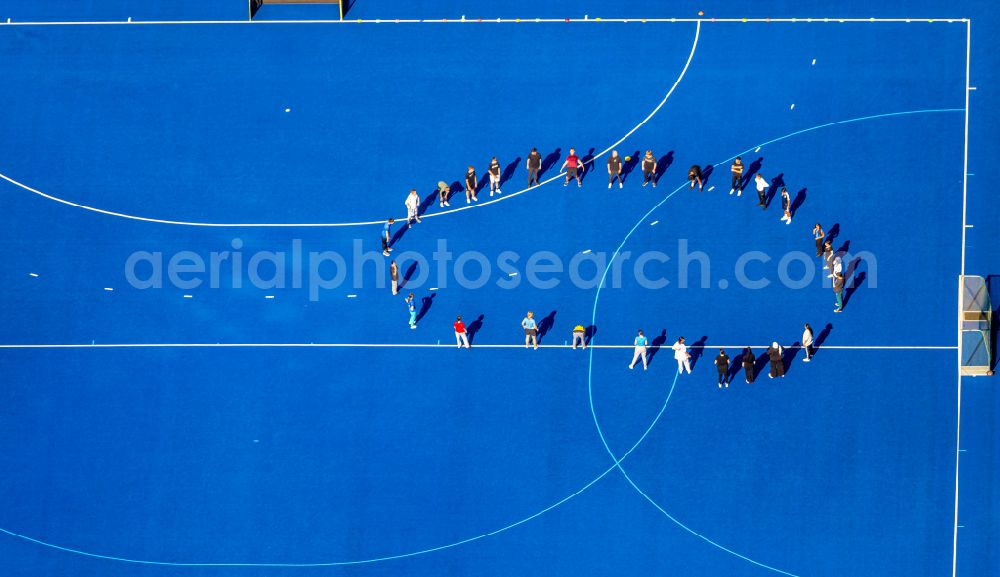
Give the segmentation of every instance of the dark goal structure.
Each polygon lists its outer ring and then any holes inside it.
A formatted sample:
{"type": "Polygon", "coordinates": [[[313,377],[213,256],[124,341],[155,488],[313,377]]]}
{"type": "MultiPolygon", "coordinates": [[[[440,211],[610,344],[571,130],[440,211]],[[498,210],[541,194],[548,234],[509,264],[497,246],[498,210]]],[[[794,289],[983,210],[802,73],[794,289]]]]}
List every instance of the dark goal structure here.
{"type": "Polygon", "coordinates": [[[252,20],[262,6],[266,4],[336,4],[338,7],[340,20],[343,20],[346,9],[345,4],[348,0],[248,0],[249,12],[249,19],[252,20]]]}

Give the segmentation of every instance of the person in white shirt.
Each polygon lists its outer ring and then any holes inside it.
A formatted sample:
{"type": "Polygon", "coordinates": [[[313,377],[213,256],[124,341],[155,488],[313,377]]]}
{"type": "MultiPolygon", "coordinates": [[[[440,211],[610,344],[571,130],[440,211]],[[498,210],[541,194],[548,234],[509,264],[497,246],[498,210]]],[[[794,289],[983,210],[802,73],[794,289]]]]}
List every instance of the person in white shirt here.
{"type": "Polygon", "coordinates": [[[686,369],[689,375],[691,373],[690,360],[691,355],[687,352],[688,348],[682,335],[672,347],[674,351],[674,356],[678,364],[678,372],[682,374],[685,369],[686,369]]]}
{"type": "Polygon", "coordinates": [[[415,219],[417,223],[421,222],[418,212],[421,200],[415,189],[411,189],[410,193],[407,197],[404,203],[407,209],[407,222],[408,228],[412,227],[412,223],[415,219]]]}
{"type": "Polygon", "coordinates": [[[755,177],[755,183],[757,190],[758,194],[759,202],[758,206],[762,206],[766,210],[767,207],[766,202],[766,189],[770,186],[762,175],[758,174],[755,177]]]}
{"type": "Polygon", "coordinates": [[[804,362],[810,362],[814,353],[813,344],[814,340],[813,335],[813,331],[811,327],[808,323],[805,323],[802,339],[802,346],[805,351],[806,355],[804,362]]]}

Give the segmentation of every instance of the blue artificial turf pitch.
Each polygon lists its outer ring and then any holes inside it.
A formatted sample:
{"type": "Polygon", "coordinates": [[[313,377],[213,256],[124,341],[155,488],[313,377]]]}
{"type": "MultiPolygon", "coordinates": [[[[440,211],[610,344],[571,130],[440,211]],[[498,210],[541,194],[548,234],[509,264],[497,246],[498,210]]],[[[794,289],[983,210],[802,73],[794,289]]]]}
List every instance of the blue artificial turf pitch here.
{"type": "MultiPolygon", "coordinates": [[[[0,574],[99,576],[288,575],[509,575],[944,576],[988,576],[997,565],[995,479],[997,398],[990,379],[964,380],[959,541],[955,546],[957,393],[956,310],[963,251],[967,28],[965,21],[848,23],[592,22],[565,23],[235,24],[0,26],[4,82],[0,118],[2,321],[0,378],[0,574]],[[712,362],[721,345],[736,360],[745,345],[760,355],[773,340],[786,345],[787,378],[744,383],[742,371],[721,391],[712,362]],[[810,234],[818,221],[833,238],[852,282],[840,315],[810,234]],[[391,215],[394,258],[418,304],[418,329],[409,329],[403,296],[392,296],[378,235],[391,215]],[[607,188],[606,148],[634,158],[650,148],[659,160],[658,187],[642,186],[642,170],[627,162],[624,187],[607,188]],[[754,188],[730,196],[729,164],[736,154],[773,184],[768,209],[758,207],[754,188]],[[571,146],[591,164],[580,189],[559,174],[571,146]],[[670,345],[681,335],[694,345],[694,373],[678,376],[670,345]],[[652,339],[649,371],[627,369],[639,327],[652,339]],[[519,322],[528,309],[541,321],[541,350],[525,350],[519,322]],[[527,190],[526,155],[534,145],[547,160],[542,185],[527,190]],[[423,222],[406,229],[404,199],[411,187],[423,198],[423,222]],[[501,196],[490,198],[486,167],[495,154],[505,170],[501,196]],[[454,350],[452,323],[460,313],[472,332],[472,350],[454,350]],[[797,347],[806,321],[821,339],[813,362],[797,347]],[[461,182],[470,163],[485,184],[469,206],[461,182]],[[791,225],[780,221],[780,186],[788,187],[795,209],[791,225]],[[707,172],[704,192],[688,188],[687,170],[695,163],[707,172]],[[588,350],[565,348],[577,324],[588,327],[588,350]],[[441,179],[454,191],[448,208],[430,198],[441,179]],[[181,257],[196,265],[171,277],[169,261],[181,257]]],[[[997,273],[1000,208],[969,179],[966,274],[997,273]]],[[[421,17],[413,5],[358,2],[351,18],[421,17]]],[[[985,172],[996,141],[971,132],[968,172],[985,172]]],[[[309,8],[264,6],[260,20],[301,17],[309,8]]],[[[21,8],[22,19],[63,20],[58,9],[21,8]]],[[[87,19],[115,19],[119,4],[108,0],[87,19]]],[[[472,9],[450,1],[446,16],[472,9]]],[[[639,15],[665,16],[640,2],[639,15]]],[[[150,17],[184,19],[165,8],[150,17]]]]}

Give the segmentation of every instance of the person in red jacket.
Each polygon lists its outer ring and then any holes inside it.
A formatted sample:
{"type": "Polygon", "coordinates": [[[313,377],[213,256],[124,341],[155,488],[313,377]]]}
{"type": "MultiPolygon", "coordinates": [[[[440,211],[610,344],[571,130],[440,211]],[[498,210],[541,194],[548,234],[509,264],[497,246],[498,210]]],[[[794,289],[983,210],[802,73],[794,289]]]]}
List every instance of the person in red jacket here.
{"type": "Polygon", "coordinates": [[[579,157],[577,156],[574,148],[570,148],[569,154],[561,168],[566,171],[566,179],[563,186],[567,186],[572,177],[576,179],[578,187],[582,187],[582,182],[581,178],[584,168],[579,157]]]}
{"type": "Polygon", "coordinates": [[[454,327],[457,344],[457,348],[461,348],[463,346],[468,349],[470,346],[467,335],[467,330],[462,320],[462,316],[458,314],[454,327]]]}

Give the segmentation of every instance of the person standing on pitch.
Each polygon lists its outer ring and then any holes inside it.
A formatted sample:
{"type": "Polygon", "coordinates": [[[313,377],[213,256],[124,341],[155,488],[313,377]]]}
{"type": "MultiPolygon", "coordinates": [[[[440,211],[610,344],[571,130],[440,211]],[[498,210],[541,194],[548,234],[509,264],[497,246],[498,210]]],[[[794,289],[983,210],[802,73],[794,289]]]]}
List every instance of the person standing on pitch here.
{"type": "Polygon", "coordinates": [[[843,297],[845,281],[843,274],[839,271],[834,271],[833,290],[835,294],[835,304],[837,308],[833,310],[835,313],[839,313],[843,311],[844,302],[843,297]]]}
{"type": "Polygon", "coordinates": [[[629,369],[633,369],[637,360],[641,357],[644,370],[648,370],[646,348],[648,344],[648,339],[643,335],[643,331],[640,329],[637,336],[634,340],[634,354],[631,363],[628,365],[629,369]]]}
{"type": "Polygon", "coordinates": [[[490,196],[492,197],[495,191],[498,194],[502,194],[500,187],[501,170],[500,163],[494,155],[491,160],[488,171],[490,182],[490,196]]]}
{"type": "Polygon", "coordinates": [[[465,177],[465,189],[467,201],[467,205],[474,201],[478,201],[476,195],[476,191],[478,184],[476,173],[474,167],[469,165],[465,177]]]}
{"type": "Polygon", "coordinates": [[[693,165],[689,170],[688,174],[688,178],[690,182],[690,186],[689,189],[693,189],[697,182],[699,189],[700,193],[703,189],[703,183],[701,179],[702,175],[701,169],[699,165],[693,165]]]}
{"type": "Polygon", "coordinates": [[[642,186],[645,186],[651,182],[653,187],[656,188],[656,179],[657,161],[651,150],[647,150],[642,160],[642,169],[644,178],[642,186]]]}
{"type": "Polygon", "coordinates": [[[842,258],[840,253],[833,253],[831,248],[831,255],[829,259],[829,268],[831,272],[828,276],[828,278],[835,278],[837,274],[842,272],[843,268],[843,263],[842,258]]]}
{"type": "Polygon", "coordinates": [[[781,193],[781,200],[783,211],[783,215],[780,220],[784,221],[788,224],[790,224],[792,220],[791,209],[791,201],[790,196],[786,188],[782,186],[781,193]]]}
{"type": "Polygon", "coordinates": [[[405,302],[408,308],[409,316],[409,329],[417,329],[416,321],[416,317],[417,313],[416,311],[414,294],[410,293],[406,298],[404,302],[405,302]]]}
{"type": "Polygon", "coordinates": [[[732,180],[730,195],[737,191],[737,196],[741,196],[742,192],[742,178],[744,167],[741,157],[737,156],[731,166],[732,180]]]}
{"type": "Polygon", "coordinates": [[[754,383],[754,377],[756,358],[752,351],[751,347],[747,346],[742,357],[742,363],[745,373],[745,379],[747,384],[754,383]]]}
{"type": "Polygon", "coordinates": [[[730,363],[730,359],[726,353],[725,350],[720,348],[719,355],[715,358],[714,363],[716,365],[718,373],[718,387],[722,388],[724,384],[727,389],[728,387],[728,372],[730,363]]]}
{"type": "Polygon", "coordinates": [[[691,372],[690,362],[689,360],[691,356],[688,352],[688,348],[682,335],[675,344],[671,347],[674,351],[674,355],[678,365],[678,371],[681,375],[686,368],[689,375],[691,372]]]}
{"type": "Polygon", "coordinates": [[[570,148],[569,154],[560,169],[566,171],[566,178],[563,186],[568,186],[569,181],[573,178],[577,181],[578,187],[582,187],[582,181],[581,177],[584,170],[579,157],[577,156],[574,148],[570,148]]]}
{"type": "Polygon", "coordinates": [[[819,257],[823,255],[824,249],[824,245],[825,233],[820,223],[816,223],[812,231],[814,236],[816,251],[816,256],[819,257]]]}
{"type": "Polygon", "coordinates": [[[450,206],[450,203],[448,201],[450,191],[450,187],[447,183],[443,181],[438,181],[438,191],[439,197],[440,207],[450,206]]]}
{"type": "Polygon", "coordinates": [[[458,315],[454,324],[455,336],[456,334],[457,347],[460,348],[464,345],[465,348],[470,348],[469,341],[468,341],[466,328],[462,320],[462,316],[458,315]]]}
{"type": "Polygon", "coordinates": [[[623,186],[621,173],[622,171],[622,160],[617,151],[613,150],[607,162],[609,176],[608,189],[612,188],[613,181],[617,178],[620,190],[623,186]]]}
{"type": "Polygon", "coordinates": [[[418,213],[421,200],[415,189],[411,189],[410,193],[407,197],[404,203],[407,209],[407,225],[410,229],[414,220],[419,224],[421,220],[418,213]]]}
{"type": "Polygon", "coordinates": [[[390,234],[391,225],[394,223],[394,218],[388,218],[387,222],[384,224],[382,238],[382,252],[384,256],[388,256],[392,249],[388,246],[391,239],[390,234]]]}
{"type": "Polygon", "coordinates": [[[522,321],[521,325],[525,333],[525,348],[529,348],[529,340],[536,351],[538,347],[537,342],[537,324],[533,317],[533,311],[528,311],[525,318],[522,321]]]}
{"type": "Polygon", "coordinates": [[[813,344],[814,340],[813,331],[809,323],[805,323],[802,339],[802,345],[806,355],[804,362],[810,362],[814,352],[813,344]]]}
{"type": "Polygon", "coordinates": [[[533,147],[527,157],[526,164],[528,172],[528,187],[539,184],[538,178],[541,167],[542,159],[541,155],[537,150],[537,148],[533,147]]]}
{"type": "Polygon", "coordinates": [[[395,261],[396,260],[392,260],[390,266],[390,271],[392,292],[393,296],[398,294],[399,273],[398,267],[395,261]]]}
{"type": "Polygon", "coordinates": [[[573,336],[572,347],[575,351],[577,344],[578,340],[582,347],[584,351],[586,348],[586,339],[585,341],[586,332],[585,328],[581,325],[576,325],[573,330],[573,336]]]}
{"type": "MultiPolygon", "coordinates": [[[[831,270],[834,253],[832,247],[832,243],[829,241],[825,241],[823,247],[823,257],[825,263],[823,268],[827,270],[831,270]]],[[[832,278],[832,273],[827,278],[832,278]]]]}
{"type": "Polygon", "coordinates": [[[779,377],[784,378],[783,348],[776,342],[773,342],[770,348],[767,349],[767,354],[770,361],[770,369],[769,378],[779,377]]]}
{"type": "Polygon", "coordinates": [[[758,195],[759,202],[758,206],[764,207],[765,211],[767,207],[766,202],[766,189],[770,186],[761,174],[757,174],[755,177],[755,183],[758,195]]]}

